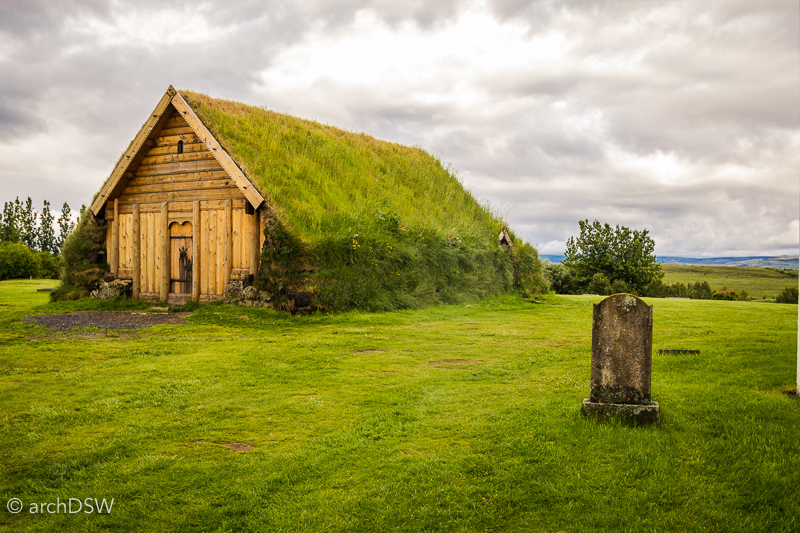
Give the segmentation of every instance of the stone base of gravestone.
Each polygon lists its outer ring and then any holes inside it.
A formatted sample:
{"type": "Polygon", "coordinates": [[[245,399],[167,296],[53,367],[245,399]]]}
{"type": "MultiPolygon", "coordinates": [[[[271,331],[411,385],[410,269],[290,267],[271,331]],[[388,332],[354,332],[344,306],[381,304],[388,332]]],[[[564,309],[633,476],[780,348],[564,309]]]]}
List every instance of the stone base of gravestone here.
{"type": "Polygon", "coordinates": [[[636,424],[642,425],[659,422],[660,416],[660,407],[658,402],[651,402],[640,404],[624,404],[593,402],[588,398],[583,400],[581,411],[581,415],[586,418],[593,418],[599,420],[604,420],[612,418],[618,418],[636,424]]]}

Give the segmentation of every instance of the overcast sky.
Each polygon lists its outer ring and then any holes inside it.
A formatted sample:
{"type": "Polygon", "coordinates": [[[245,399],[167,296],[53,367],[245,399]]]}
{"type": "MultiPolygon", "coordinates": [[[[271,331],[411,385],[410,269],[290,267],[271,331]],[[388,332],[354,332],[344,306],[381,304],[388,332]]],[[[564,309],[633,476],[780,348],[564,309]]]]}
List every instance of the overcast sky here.
{"type": "Polygon", "coordinates": [[[43,199],[77,208],[88,203],[170,84],[291,114],[425,149],[449,163],[478,199],[487,200],[542,254],[562,254],[567,237],[578,233],[578,221],[585,218],[651,231],[658,254],[690,257],[798,254],[800,185],[800,13],[796,0],[563,0],[305,0],[298,2],[218,0],[204,1],[1,0],[0,19],[0,202],[31,196],[40,210],[43,199]]]}

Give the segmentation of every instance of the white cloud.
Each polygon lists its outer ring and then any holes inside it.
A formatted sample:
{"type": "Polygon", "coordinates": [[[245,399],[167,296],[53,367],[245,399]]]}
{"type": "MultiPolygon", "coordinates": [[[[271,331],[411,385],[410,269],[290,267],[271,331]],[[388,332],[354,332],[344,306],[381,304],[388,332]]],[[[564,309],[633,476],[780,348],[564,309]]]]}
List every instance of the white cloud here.
{"type": "Polygon", "coordinates": [[[779,235],[767,238],[765,243],[785,247],[793,244],[796,250],[800,244],[800,220],[792,220],[788,225],[787,230],[779,235]]]}
{"type": "Polygon", "coordinates": [[[164,46],[187,43],[201,43],[222,38],[235,30],[234,26],[217,26],[213,19],[215,7],[208,2],[180,7],[165,7],[158,9],[114,0],[111,4],[111,17],[101,18],[94,14],[82,14],[72,22],[74,31],[91,39],[92,43],[103,47],[120,46],[141,46],[154,50],[164,46]]]}

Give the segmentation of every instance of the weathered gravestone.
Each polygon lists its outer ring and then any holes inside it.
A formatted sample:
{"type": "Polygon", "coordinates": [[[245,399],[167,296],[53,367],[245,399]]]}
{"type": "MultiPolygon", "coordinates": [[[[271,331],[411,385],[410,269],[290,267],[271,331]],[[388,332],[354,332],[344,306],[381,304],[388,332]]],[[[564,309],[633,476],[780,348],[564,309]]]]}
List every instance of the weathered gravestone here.
{"type": "Polygon", "coordinates": [[[583,416],[600,418],[619,417],[641,425],[659,421],[660,408],[658,403],[650,401],[651,388],[652,332],[653,308],[640,299],[630,294],[615,294],[593,306],[592,352],[591,371],[591,396],[583,401],[581,412],[583,416]]]}

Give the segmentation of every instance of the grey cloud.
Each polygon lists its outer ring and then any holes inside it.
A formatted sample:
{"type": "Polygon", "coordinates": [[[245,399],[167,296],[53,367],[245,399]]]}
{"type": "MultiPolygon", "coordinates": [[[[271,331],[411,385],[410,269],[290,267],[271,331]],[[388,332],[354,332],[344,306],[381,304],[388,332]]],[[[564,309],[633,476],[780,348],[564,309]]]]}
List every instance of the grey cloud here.
{"type": "MultiPolygon", "coordinates": [[[[426,1],[350,0],[211,2],[212,26],[229,32],[211,41],[154,46],[142,42],[99,45],[91,33],[76,31],[76,25],[92,17],[111,25],[120,14],[108,1],[40,2],[0,1],[0,37],[11,45],[0,49],[0,144],[45,132],[58,122],[70,123],[96,159],[63,162],[97,176],[97,183],[62,186],[55,176],[43,176],[37,188],[59,194],[74,207],[88,200],[168,85],[288,111],[302,103],[303,116],[410,145],[418,145],[452,163],[480,197],[490,199],[528,240],[539,243],[564,240],[577,231],[577,221],[586,218],[652,230],[661,255],[725,253],[784,249],[775,239],[797,215],[796,140],[800,118],[797,63],[798,17],[796,4],[782,0],[697,2],[687,0],[660,2],[557,0],[528,1],[491,0],[491,14],[501,21],[526,21],[530,35],[550,30],[567,34],[570,46],[563,61],[547,65],[512,66],[507,73],[478,68],[468,62],[445,65],[426,80],[383,80],[380,92],[345,79],[319,79],[300,96],[272,93],[260,76],[280,52],[321,30],[326,37],[347,34],[358,10],[369,9],[391,28],[410,20],[431,34],[455,20],[467,5],[459,0],[426,1]],[[669,186],[624,169],[610,155],[612,148],[633,155],[676,154],[698,173],[696,183],[669,186]],[[455,102],[421,101],[408,87],[440,92],[460,82],[496,103],[496,109],[465,109],[455,102]],[[723,165],[741,165],[758,177],[744,183],[713,178],[723,165]],[[577,128],[574,123],[587,115],[599,117],[599,128],[577,128]],[[639,63],[623,65],[631,57],[639,63]]],[[[4,191],[28,196],[18,173],[1,170],[4,191]]],[[[123,10],[154,12],[166,6],[161,0],[122,3],[123,10]]],[[[170,9],[196,8],[197,2],[169,3],[170,9]]]]}
{"type": "Polygon", "coordinates": [[[6,0],[0,3],[0,32],[17,39],[29,41],[39,38],[46,39],[58,32],[67,23],[70,16],[83,13],[91,13],[97,16],[105,17],[109,13],[107,0],[60,0],[56,2],[45,0],[6,0]]]}

